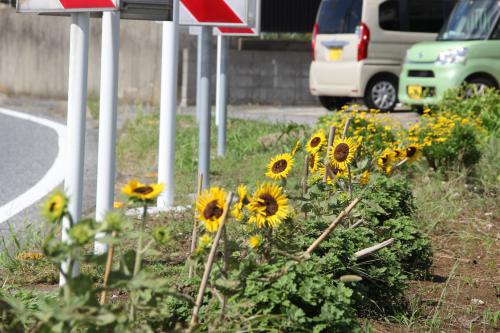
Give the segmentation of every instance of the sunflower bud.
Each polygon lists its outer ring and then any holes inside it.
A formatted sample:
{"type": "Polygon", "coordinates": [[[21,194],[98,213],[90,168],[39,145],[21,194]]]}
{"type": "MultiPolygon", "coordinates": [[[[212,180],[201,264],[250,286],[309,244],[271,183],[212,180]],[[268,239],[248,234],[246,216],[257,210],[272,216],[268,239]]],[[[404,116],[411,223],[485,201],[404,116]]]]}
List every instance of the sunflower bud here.
{"type": "Polygon", "coordinates": [[[69,234],[70,238],[75,244],[80,245],[84,245],[88,243],[94,238],[95,232],[93,226],[93,221],[88,219],[89,220],[84,220],[80,222],[75,225],[69,230],[69,234]]]}
{"type": "Polygon", "coordinates": [[[158,244],[163,245],[167,243],[170,239],[170,233],[168,229],[164,227],[157,227],[153,229],[152,236],[153,238],[158,244]]]}

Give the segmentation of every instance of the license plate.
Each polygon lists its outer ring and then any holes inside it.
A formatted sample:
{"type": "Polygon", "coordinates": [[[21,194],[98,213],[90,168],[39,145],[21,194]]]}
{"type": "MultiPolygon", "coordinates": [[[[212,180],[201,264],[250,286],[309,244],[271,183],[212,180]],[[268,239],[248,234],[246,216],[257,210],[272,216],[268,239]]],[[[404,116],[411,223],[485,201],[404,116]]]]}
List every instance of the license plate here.
{"type": "Polygon", "coordinates": [[[407,92],[408,96],[412,99],[419,99],[422,97],[422,93],[423,91],[422,86],[418,85],[409,85],[407,88],[407,92]]]}
{"type": "Polygon", "coordinates": [[[336,61],[341,59],[342,57],[342,48],[333,48],[329,49],[329,60],[332,61],[336,61]]]}

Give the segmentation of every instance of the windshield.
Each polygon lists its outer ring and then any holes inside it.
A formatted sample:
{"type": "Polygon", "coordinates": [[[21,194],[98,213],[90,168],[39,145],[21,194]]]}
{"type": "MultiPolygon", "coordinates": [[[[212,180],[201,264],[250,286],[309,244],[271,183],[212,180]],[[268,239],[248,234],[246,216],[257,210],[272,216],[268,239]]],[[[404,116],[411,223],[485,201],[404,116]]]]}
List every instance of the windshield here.
{"type": "Polygon", "coordinates": [[[318,33],[323,34],[344,34],[355,33],[356,27],[360,24],[362,11],[362,0],[323,0],[319,9],[318,18],[318,33]]]}
{"type": "Polygon", "coordinates": [[[437,40],[455,41],[460,40],[479,40],[486,39],[496,21],[497,18],[500,11],[500,0],[463,0],[458,2],[451,15],[448,22],[443,28],[438,37],[437,40]]]}

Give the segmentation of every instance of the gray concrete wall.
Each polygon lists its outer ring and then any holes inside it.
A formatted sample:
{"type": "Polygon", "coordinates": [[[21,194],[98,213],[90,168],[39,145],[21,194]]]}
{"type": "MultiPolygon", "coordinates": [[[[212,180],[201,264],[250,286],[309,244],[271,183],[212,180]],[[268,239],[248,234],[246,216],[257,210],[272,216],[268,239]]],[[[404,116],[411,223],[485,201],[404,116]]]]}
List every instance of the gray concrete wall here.
{"type": "MultiPolygon", "coordinates": [[[[10,9],[0,7],[0,92],[63,99],[67,97],[67,85],[70,18],[19,14],[10,9]]],[[[230,54],[230,104],[272,104],[299,105],[316,104],[315,100],[308,92],[308,70],[310,59],[310,52],[289,51],[237,50],[233,48],[230,54]]],[[[161,25],[155,22],[133,21],[121,20],[121,38],[119,84],[119,99],[129,102],[141,102],[158,105],[160,90],[161,25]]],[[[100,74],[101,24],[100,19],[91,19],[91,28],[89,63],[89,95],[98,97],[100,74]]],[[[181,55],[182,48],[189,48],[188,72],[188,103],[193,104],[195,100],[196,54],[196,38],[188,35],[185,27],[180,37],[181,55]]],[[[181,85],[182,59],[180,56],[179,71],[179,83],[181,85]]],[[[215,43],[212,56],[215,72],[215,43]]]]}

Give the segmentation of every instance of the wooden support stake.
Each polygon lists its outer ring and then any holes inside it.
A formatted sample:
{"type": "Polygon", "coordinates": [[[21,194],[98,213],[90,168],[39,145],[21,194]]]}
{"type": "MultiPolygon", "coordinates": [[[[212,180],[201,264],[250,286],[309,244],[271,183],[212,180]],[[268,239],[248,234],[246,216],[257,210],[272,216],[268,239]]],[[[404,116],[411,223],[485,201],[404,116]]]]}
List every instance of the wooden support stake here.
{"type": "Polygon", "coordinates": [[[348,129],[349,126],[352,118],[350,117],[346,119],[346,121],[343,132],[342,137],[344,139],[346,138],[348,129]]]}
{"type": "Polygon", "coordinates": [[[328,169],[329,159],[329,153],[332,145],[333,145],[336,129],[336,127],[335,126],[331,126],[330,128],[326,153],[324,161],[325,169],[325,174],[323,180],[323,182],[326,182],[328,177],[328,173],[329,167],[328,169]]]}
{"type": "Polygon", "coordinates": [[[227,198],[220,224],[215,237],[209,254],[200,286],[196,300],[193,310],[192,318],[191,319],[189,333],[197,325],[199,318],[199,312],[202,304],[205,291],[212,268],[216,253],[217,248],[226,222],[229,210],[232,203],[234,193],[230,192],[227,198]]]}
{"type": "Polygon", "coordinates": [[[310,157],[308,153],[305,157],[305,164],[303,184],[303,189],[302,187],[303,192],[303,196],[305,196],[307,194],[308,190],[308,183],[309,169],[310,157]]]}
{"type": "MultiPolygon", "coordinates": [[[[103,282],[103,286],[104,290],[101,292],[100,303],[102,305],[106,303],[107,292],[106,288],[109,280],[109,277],[112,267],[114,252],[114,244],[110,244],[108,251],[107,261],[106,263],[103,282]]],[[[113,231],[111,237],[115,238],[117,234],[116,231],[113,231]]]]}
{"type": "MultiPolygon", "coordinates": [[[[201,196],[202,190],[203,178],[203,174],[199,174],[198,176],[197,193],[195,199],[195,208],[194,221],[192,234],[192,238],[190,252],[190,256],[191,258],[196,248],[197,242],[198,219],[196,215],[196,203],[200,196],[201,196]]],[[[193,263],[191,261],[189,264],[189,273],[188,275],[190,279],[193,277],[194,273],[193,263]]]]}
{"type": "Polygon", "coordinates": [[[329,226],[309,247],[305,252],[306,256],[310,256],[313,251],[325,240],[328,236],[338,225],[352,210],[360,201],[361,199],[362,198],[358,197],[351,202],[348,207],[345,208],[329,226]]]}
{"type": "Polygon", "coordinates": [[[355,253],[355,256],[357,260],[363,259],[364,258],[386,247],[394,243],[394,238],[390,238],[390,239],[375,245],[359,251],[355,253]]]}

